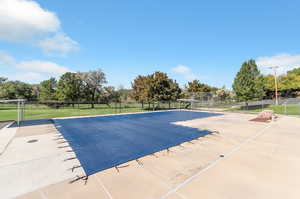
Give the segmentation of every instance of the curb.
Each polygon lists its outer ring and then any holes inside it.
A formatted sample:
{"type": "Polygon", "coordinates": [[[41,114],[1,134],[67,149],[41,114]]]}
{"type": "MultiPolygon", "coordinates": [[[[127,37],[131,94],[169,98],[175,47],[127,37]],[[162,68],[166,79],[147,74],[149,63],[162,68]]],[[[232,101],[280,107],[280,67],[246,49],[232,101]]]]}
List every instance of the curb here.
{"type": "Polygon", "coordinates": [[[0,156],[3,155],[3,154],[13,139],[17,131],[18,127],[10,128],[9,127],[15,122],[11,122],[8,124],[0,130],[0,156]]]}

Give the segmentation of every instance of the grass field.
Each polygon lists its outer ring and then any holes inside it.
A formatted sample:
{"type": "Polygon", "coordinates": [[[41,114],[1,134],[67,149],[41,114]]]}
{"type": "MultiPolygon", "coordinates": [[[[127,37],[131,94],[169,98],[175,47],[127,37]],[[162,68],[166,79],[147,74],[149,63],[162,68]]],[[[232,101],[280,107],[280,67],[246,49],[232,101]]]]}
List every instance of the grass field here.
{"type": "MultiPolygon", "coordinates": [[[[95,105],[94,109],[90,108],[90,105],[84,104],[77,106],[76,104],[74,108],[72,106],[68,107],[58,108],[59,109],[54,108],[50,108],[45,105],[26,105],[25,114],[25,120],[40,119],[46,118],[63,117],[76,116],[97,115],[112,114],[132,112],[143,112],[148,110],[143,109],[139,104],[133,104],[129,106],[127,105],[120,108],[120,107],[113,105],[110,107],[106,105],[95,105]]],[[[17,112],[16,105],[0,104],[0,121],[17,120],[17,112]]]]}
{"type": "MultiPolygon", "coordinates": [[[[104,104],[96,104],[94,109],[90,108],[90,104],[85,104],[77,105],[73,108],[72,106],[57,108],[51,108],[45,105],[41,105],[27,104],[25,111],[25,120],[39,119],[61,117],[79,116],[96,115],[115,114],[119,113],[138,112],[144,112],[149,110],[142,109],[141,104],[132,104],[122,105],[120,108],[119,105],[111,105],[110,107],[104,104]]],[[[250,112],[259,112],[263,110],[274,110],[275,114],[279,114],[296,115],[300,116],[300,105],[289,105],[285,106],[281,105],[276,106],[272,105],[273,106],[266,106],[263,108],[258,106],[256,107],[252,107],[247,110],[239,108],[233,108],[227,109],[227,111],[250,112]]],[[[17,120],[17,109],[15,104],[0,104],[0,121],[17,120]]],[[[161,104],[161,108],[168,108],[167,104],[161,104]]]]}
{"type": "Polygon", "coordinates": [[[277,114],[295,115],[299,115],[300,117],[300,105],[295,104],[291,104],[289,105],[285,105],[287,106],[281,105],[274,105],[263,107],[265,108],[259,107],[250,108],[247,110],[239,108],[233,108],[227,110],[229,111],[234,111],[251,112],[261,112],[263,110],[272,110],[277,114]]]}
{"type": "MultiPolygon", "coordinates": [[[[25,109],[25,120],[39,119],[50,118],[62,117],[79,116],[96,115],[113,114],[133,112],[145,112],[150,110],[143,109],[141,104],[135,103],[130,104],[112,104],[108,105],[104,104],[95,104],[95,108],[91,108],[91,104],[75,104],[73,108],[70,104],[70,106],[66,106],[58,108],[52,108],[48,106],[39,104],[26,104],[25,109]]],[[[0,106],[0,121],[17,120],[17,104],[5,104],[1,103],[0,106]]],[[[160,109],[168,109],[169,105],[168,103],[160,103],[159,106],[160,109]]],[[[172,108],[178,107],[178,103],[172,103],[171,106],[172,108]]],[[[144,108],[148,108],[148,104],[144,104],[144,108]]],[[[149,109],[151,110],[152,105],[149,109]]]]}

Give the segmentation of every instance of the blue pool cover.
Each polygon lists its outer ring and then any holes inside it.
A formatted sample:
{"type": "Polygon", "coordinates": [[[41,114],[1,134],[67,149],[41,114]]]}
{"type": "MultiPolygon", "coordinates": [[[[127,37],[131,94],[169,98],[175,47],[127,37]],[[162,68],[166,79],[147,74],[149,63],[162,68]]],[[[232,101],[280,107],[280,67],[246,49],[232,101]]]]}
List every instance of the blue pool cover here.
{"type": "Polygon", "coordinates": [[[87,175],[90,175],[102,170],[114,167],[118,165],[168,148],[192,140],[210,133],[209,131],[176,125],[172,122],[174,122],[219,115],[215,113],[183,111],[168,111],[166,112],[157,112],[137,114],[130,114],[106,116],[64,119],[54,119],[55,126],[69,143],[75,153],[87,175]]]}

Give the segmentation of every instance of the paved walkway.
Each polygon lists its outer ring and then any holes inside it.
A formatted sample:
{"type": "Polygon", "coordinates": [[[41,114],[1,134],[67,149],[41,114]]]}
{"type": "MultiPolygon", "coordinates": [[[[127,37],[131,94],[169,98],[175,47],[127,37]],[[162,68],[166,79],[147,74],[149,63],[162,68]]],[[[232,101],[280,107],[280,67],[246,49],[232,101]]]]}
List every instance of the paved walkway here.
{"type": "Polygon", "coordinates": [[[2,155],[5,151],[9,144],[11,142],[15,135],[17,130],[17,128],[10,127],[12,126],[9,124],[13,122],[2,122],[4,123],[0,123],[0,155],[2,155]]]}

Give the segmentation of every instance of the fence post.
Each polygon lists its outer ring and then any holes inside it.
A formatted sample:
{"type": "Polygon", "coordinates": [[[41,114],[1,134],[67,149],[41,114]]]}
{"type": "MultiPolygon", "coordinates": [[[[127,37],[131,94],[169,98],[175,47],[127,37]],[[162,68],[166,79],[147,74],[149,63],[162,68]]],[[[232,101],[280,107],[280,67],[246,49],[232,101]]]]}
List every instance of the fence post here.
{"type": "Polygon", "coordinates": [[[21,121],[23,121],[25,116],[25,103],[26,102],[22,101],[22,116],[21,121]]]}
{"type": "Polygon", "coordinates": [[[18,100],[17,105],[17,123],[19,127],[20,113],[20,103],[18,100]]]}
{"type": "Polygon", "coordinates": [[[284,104],[284,110],[286,116],[287,114],[287,106],[285,102],[284,104]]]}

